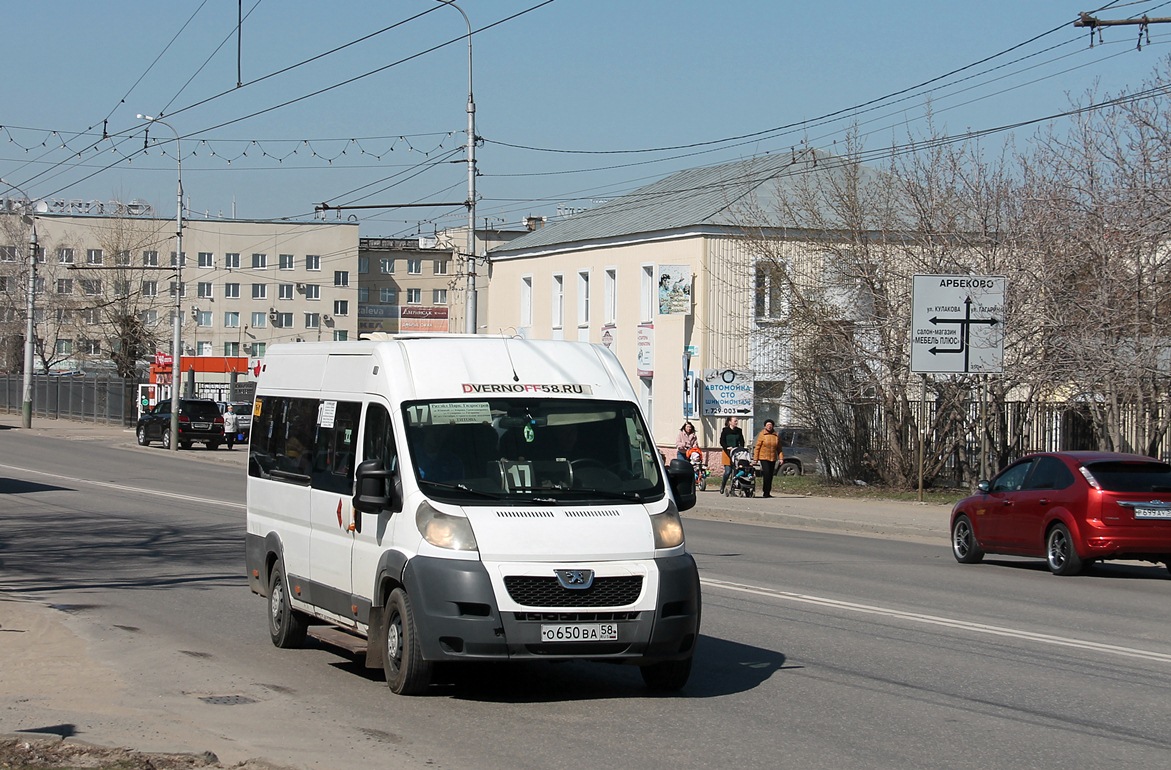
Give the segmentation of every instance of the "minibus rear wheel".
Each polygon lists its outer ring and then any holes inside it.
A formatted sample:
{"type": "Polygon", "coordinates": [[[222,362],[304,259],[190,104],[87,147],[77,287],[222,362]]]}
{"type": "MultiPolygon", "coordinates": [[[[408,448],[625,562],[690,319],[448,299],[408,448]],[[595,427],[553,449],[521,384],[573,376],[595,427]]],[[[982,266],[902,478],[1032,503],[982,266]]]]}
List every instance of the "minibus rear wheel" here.
{"type": "Polygon", "coordinates": [[[305,641],[308,625],[306,617],[292,608],[289,600],[289,596],[282,563],[278,560],[273,566],[269,580],[269,616],[268,621],[271,640],[276,647],[285,649],[301,647],[305,641]]]}
{"type": "Polygon", "coordinates": [[[404,588],[395,588],[390,594],[383,614],[385,647],[383,657],[383,665],[387,683],[392,691],[401,695],[415,695],[423,693],[430,684],[433,664],[423,659],[411,602],[404,588]]]}

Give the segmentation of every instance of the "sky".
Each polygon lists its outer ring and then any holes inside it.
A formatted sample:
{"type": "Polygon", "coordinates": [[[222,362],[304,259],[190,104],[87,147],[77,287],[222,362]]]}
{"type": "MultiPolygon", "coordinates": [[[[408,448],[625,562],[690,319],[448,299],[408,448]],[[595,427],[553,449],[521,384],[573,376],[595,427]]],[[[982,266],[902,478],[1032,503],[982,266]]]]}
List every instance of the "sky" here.
{"type": "MultiPolygon", "coordinates": [[[[833,153],[854,125],[866,147],[880,149],[926,133],[929,111],[936,131],[956,135],[1060,115],[1092,91],[1105,95],[1141,88],[1171,51],[1171,24],[1152,24],[1140,50],[1138,26],[1104,28],[1101,41],[1073,23],[1083,10],[1105,19],[1171,17],[1171,0],[1085,4],[1068,0],[958,2],[845,0],[832,4],[775,0],[458,0],[473,29],[471,70],[477,133],[477,226],[519,228],[526,215],[556,217],[596,205],[683,169],[812,146],[833,153]]],[[[297,0],[76,1],[6,4],[1,33],[6,78],[0,79],[0,178],[38,199],[147,201],[163,217],[175,215],[177,132],[185,199],[191,217],[312,220],[318,205],[429,205],[331,212],[317,216],[355,218],[364,237],[412,237],[466,224],[467,171],[468,27],[459,11],[435,0],[349,0],[335,4],[297,0]],[[138,120],[139,113],[162,117],[174,130],[138,120]],[[238,7],[247,17],[236,35],[238,7]]],[[[1010,140],[1022,148],[1043,123],[981,138],[985,148],[1010,140]]]]}

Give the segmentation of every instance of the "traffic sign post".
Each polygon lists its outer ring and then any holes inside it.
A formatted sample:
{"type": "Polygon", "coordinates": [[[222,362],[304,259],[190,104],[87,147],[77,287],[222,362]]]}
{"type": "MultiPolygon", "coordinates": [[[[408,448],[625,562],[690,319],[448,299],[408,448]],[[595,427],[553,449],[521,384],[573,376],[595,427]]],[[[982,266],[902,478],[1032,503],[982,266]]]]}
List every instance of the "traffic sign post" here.
{"type": "Polygon", "coordinates": [[[999,276],[943,275],[914,275],[913,282],[911,345],[911,371],[917,373],[999,373],[1003,371],[1005,277],[999,276]]]}

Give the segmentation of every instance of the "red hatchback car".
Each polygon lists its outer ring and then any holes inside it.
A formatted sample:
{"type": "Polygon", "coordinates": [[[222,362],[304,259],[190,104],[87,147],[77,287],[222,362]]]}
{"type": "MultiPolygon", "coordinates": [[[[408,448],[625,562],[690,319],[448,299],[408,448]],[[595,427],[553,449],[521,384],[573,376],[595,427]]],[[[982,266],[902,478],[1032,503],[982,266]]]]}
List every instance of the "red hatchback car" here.
{"type": "Polygon", "coordinates": [[[951,514],[951,538],[953,555],[960,563],[977,563],[988,553],[1043,557],[1055,575],[1076,575],[1091,561],[1110,559],[1133,559],[1164,563],[1171,571],[1171,465],[1149,457],[1119,453],[1076,451],[1028,455],[1005,469],[990,482],[980,481],[979,492],[956,503],[951,514]]]}

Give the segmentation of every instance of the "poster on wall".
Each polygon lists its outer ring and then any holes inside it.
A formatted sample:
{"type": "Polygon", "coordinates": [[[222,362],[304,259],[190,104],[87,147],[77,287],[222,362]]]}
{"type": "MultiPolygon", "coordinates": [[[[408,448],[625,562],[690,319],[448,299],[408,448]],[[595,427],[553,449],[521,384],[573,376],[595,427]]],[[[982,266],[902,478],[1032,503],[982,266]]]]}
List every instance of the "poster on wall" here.
{"type": "Polygon", "coordinates": [[[688,265],[660,265],[658,271],[658,303],[660,315],[687,315],[691,314],[692,298],[692,287],[691,272],[688,265]]]}
{"type": "Polygon", "coordinates": [[[601,341],[602,345],[613,352],[617,353],[616,341],[616,326],[612,325],[607,325],[602,328],[601,341]]]}
{"type": "Polygon", "coordinates": [[[653,377],[654,371],[654,325],[640,325],[637,329],[636,337],[637,347],[637,377],[653,377]]]}
{"type": "Polygon", "coordinates": [[[729,417],[727,416],[747,417],[752,415],[754,399],[754,372],[749,370],[717,369],[703,369],[702,415],[706,416],[729,417]]]}

